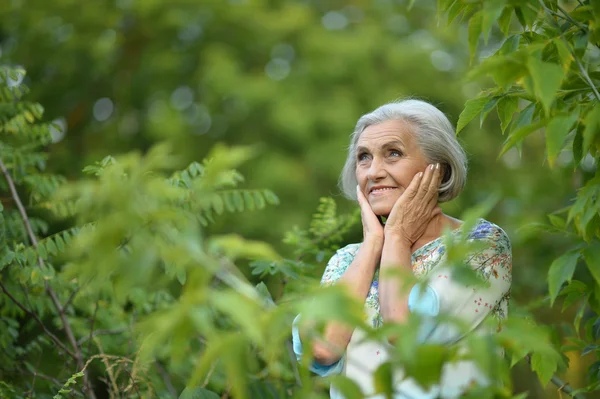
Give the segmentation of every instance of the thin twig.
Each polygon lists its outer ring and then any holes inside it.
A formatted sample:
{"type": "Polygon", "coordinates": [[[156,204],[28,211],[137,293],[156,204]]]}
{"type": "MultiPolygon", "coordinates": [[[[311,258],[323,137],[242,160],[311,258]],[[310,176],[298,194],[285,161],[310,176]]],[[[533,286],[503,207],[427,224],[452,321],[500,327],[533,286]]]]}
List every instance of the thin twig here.
{"type": "Polygon", "coordinates": [[[67,311],[66,310],[70,305],[76,295],[79,291],[80,290],[80,286],[79,286],[75,288],[75,289],[71,294],[65,303],[62,307],[63,311],[67,311]]]}
{"type": "Polygon", "coordinates": [[[125,327],[120,329],[102,330],[96,330],[89,336],[85,336],[81,338],[78,342],[78,345],[81,345],[91,339],[101,335],[117,335],[122,333],[126,331],[125,327]]]}
{"type": "Polygon", "coordinates": [[[88,339],[88,344],[87,353],[90,354],[91,346],[91,339],[94,331],[94,327],[96,316],[97,314],[99,301],[96,301],[95,306],[94,312],[91,319],[90,326],[90,333],[88,339]]]}
{"type": "Polygon", "coordinates": [[[170,394],[175,398],[177,397],[177,392],[173,385],[170,377],[167,372],[157,359],[154,363],[166,386],[170,394]]]}
{"type": "Polygon", "coordinates": [[[27,314],[34,318],[43,330],[52,340],[59,348],[67,354],[74,359],[76,359],[76,355],[70,350],[51,332],[48,329],[43,323],[36,313],[33,312],[28,309],[13,296],[7,289],[0,280],[0,287],[13,303],[19,307],[23,311],[27,314]]]}
{"type": "Polygon", "coordinates": [[[130,387],[131,386],[133,386],[139,398],[141,399],[141,396],[138,388],[138,384],[135,380],[131,373],[127,370],[127,366],[125,364],[123,368],[122,368],[128,375],[131,381],[130,387]]]}
{"type": "MultiPolygon", "coordinates": [[[[35,372],[31,372],[31,371],[27,369],[20,368],[17,370],[21,373],[27,373],[39,378],[53,383],[59,387],[62,387],[64,384],[56,378],[37,372],[37,369],[35,372]]],[[[80,391],[72,387],[70,387],[73,393],[74,393],[79,396],[84,396],[80,391]]]]}
{"type": "Polygon", "coordinates": [[[206,388],[206,387],[210,381],[210,378],[215,369],[218,362],[218,359],[216,362],[212,363],[210,368],[208,372],[202,385],[201,386],[202,388],[206,388]]]}
{"type": "MultiPolygon", "coordinates": [[[[45,288],[50,297],[53,304],[57,311],[68,339],[72,347],[78,368],[82,370],[84,365],[83,358],[80,348],[77,343],[70,324],[67,319],[64,310],[56,294],[47,281],[44,281],[45,288]]],[[[0,157],[0,168],[8,184],[13,199],[16,204],[20,214],[31,243],[36,250],[38,249],[38,242],[31,226],[29,218],[17,191],[11,176],[5,164],[0,157]]],[[[84,372],[83,381],[84,379],[84,390],[91,399],[97,399],[89,381],[87,372],[84,372]]],[[[42,257],[38,255],[38,264],[41,269],[45,269],[45,263],[42,257]]]]}
{"type": "Polygon", "coordinates": [[[560,12],[564,15],[564,18],[584,31],[587,32],[587,31],[586,27],[582,25],[577,21],[572,18],[564,9],[557,4],[556,5],[560,12]]]}

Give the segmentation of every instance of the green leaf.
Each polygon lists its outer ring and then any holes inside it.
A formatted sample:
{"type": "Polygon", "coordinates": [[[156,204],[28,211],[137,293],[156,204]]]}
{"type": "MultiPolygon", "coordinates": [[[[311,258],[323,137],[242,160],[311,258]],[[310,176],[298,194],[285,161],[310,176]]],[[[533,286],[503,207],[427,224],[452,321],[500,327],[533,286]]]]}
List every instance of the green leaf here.
{"type": "Polygon", "coordinates": [[[415,379],[420,385],[426,389],[428,389],[432,384],[439,383],[441,376],[443,367],[448,358],[448,348],[442,345],[420,345],[417,349],[414,361],[409,363],[405,367],[407,374],[415,379]]]}
{"type": "Polygon", "coordinates": [[[580,251],[574,250],[566,253],[554,260],[550,267],[548,274],[548,278],[549,292],[551,300],[551,306],[552,306],[558,294],[561,287],[564,282],[570,282],[576,267],[578,261],[580,257],[580,251]]]}
{"type": "Polygon", "coordinates": [[[457,124],[456,135],[478,114],[482,111],[488,102],[490,102],[490,97],[476,97],[478,98],[471,99],[466,102],[464,110],[460,114],[457,124]]]}
{"type": "Polygon", "coordinates": [[[279,199],[276,194],[269,190],[263,190],[263,194],[267,203],[271,205],[277,205],[280,203],[279,199]]]}
{"type": "Polygon", "coordinates": [[[582,153],[585,154],[588,152],[597,135],[600,128],[600,105],[596,104],[587,114],[584,120],[585,129],[583,133],[583,144],[582,153]]]}
{"type": "Polygon", "coordinates": [[[554,167],[555,162],[558,155],[562,149],[565,140],[573,125],[578,120],[578,113],[572,113],[568,115],[559,115],[553,118],[546,127],[546,141],[548,161],[551,167],[554,167]]]}
{"type": "Polygon", "coordinates": [[[485,46],[488,44],[489,34],[491,30],[493,24],[497,22],[501,15],[503,10],[504,5],[502,1],[492,0],[487,0],[483,2],[481,26],[481,30],[483,34],[485,46]]]}
{"type": "Polygon", "coordinates": [[[557,369],[558,367],[557,363],[555,359],[545,354],[538,353],[534,353],[531,358],[531,364],[532,370],[536,372],[541,383],[545,387],[548,383],[557,369]]]}
{"type": "Polygon", "coordinates": [[[47,238],[49,239],[45,240],[45,244],[46,248],[50,254],[55,255],[58,253],[58,249],[52,238],[47,238]]]}
{"type": "Polygon", "coordinates": [[[560,62],[565,72],[568,72],[571,64],[574,59],[571,53],[568,48],[567,44],[565,44],[564,39],[560,37],[558,37],[552,40],[556,48],[560,62]]]}
{"type": "Polygon", "coordinates": [[[512,6],[506,6],[502,11],[502,12],[499,18],[498,17],[498,22],[500,29],[505,36],[508,36],[509,32],[513,8],[512,6]]]}
{"type": "Polygon", "coordinates": [[[505,142],[499,156],[500,157],[503,155],[511,148],[535,131],[541,128],[545,125],[546,121],[542,120],[532,124],[524,126],[512,132],[511,133],[505,142]]]}
{"type": "Polygon", "coordinates": [[[577,167],[580,163],[583,157],[583,138],[584,124],[578,124],[577,128],[576,133],[573,140],[573,159],[574,167],[577,167]]]}
{"type": "Polygon", "coordinates": [[[374,383],[375,393],[385,394],[386,399],[391,399],[393,394],[392,364],[388,362],[385,362],[378,367],[374,374],[374,383]]]}
{"type": "Polygon", "coordinates": [[[363,399],[364,397],[360,388],[355,381],[345,376],[341,375],[336,375],[331,377],[331,384],[342,394],[344,398],[349,399],[363,399]]]}
{"type": "Polygon", "coordinates": [[[179,397],[179,399],[220,399],[220,396],[214,392],[208,390],[200,387],[194,388],[185,388],[179,397]]]}
{"type": "Polygon", "coordinates": [[[600,243],[594,242],[588,246],[584,251],[584,258],[586,262],[588,269],[596,281],[597,284],[600,284],[600,243]]]}
{"type": "Polygon", "coordinates": [[[265,206],[265,200],[262,193],[258,191],[254,191],[253,193],[255,201],[256,208],[259,209],[263,209],[265,206]]]}
{"type": "Polygon", "coordinates": [[[235,208],[238,212],[243,212],[244,210],[244,200],[242,194],[238,191],[234,191],[232,194],[233,201],[235,208]]]}
{"type": "Polygon", "coordinates": [[[498,102],[500,98],[501,97],[494,97],[488,102],[486,104],[482,110],[481,112],[480,119],[480,129],[483,125],[484,121],[493,108],[495,107],[498,102]]]}
{"type": "Polygon", "coordinates": [[[245,191],[243,192],[243,196],[245,203],[246,210],[247,209],[252,211],[255,210],[255,203],[254,198],[251,192],[245,191]]]}
{"type": "Polygon", "coordinates": [[[590,290],[588,286],[582,282],[577,280],[572,280],[567,286],[560,291],[559,295],[565,296],[563,303],[562,311],[563,311],[574,303],[583,296],[589,294],[590,290]]]}
{"type": "Polygon", "coordinates": [[[481,12],[481,11],[477,12],[470,18],[468,26],[468,40],[470,56],[470,63],[472,64],[475,58],[476,53],[480,35],[482,30],[482,22],[483,18],[481,12]]]}
{"type": "Polygon", "coordinates": [[[564,229],[566,226],[566,221],[562,218],[556,215],[550,214],[548,215],[547,215],[552,225],[560,229],[564,229]]]}
{"type": "Polygon", "coordinates": [[[528,64],[529,71],[533,80],[535,96],[542,104],[547,115],[560,87],[565,74],[564,70],[557,64],[542,61],[534,57],[529,57],[528,64]]]}
{"type": "Polygon", "coordinates": [[[514,113],[518,111],[518,101],[515,97],[505,96],[499,100],[497,107],[497,111],[501,124],[501,129],[503,134],[508,126],[512,120],[514,113]]]}
{"type": "Polygon", "coordinates": [[[45,260],[46,259],[47,259],[48,254],[44,245],[40,242],[37,247],[37,251],[40,257],[45,260]]]}
{"type": "Polygon", "coordinates": [[[219,194],[217,194],[213,196],[212,200],[212,204],[213,208],[218,215],[221,215],[224,211],[224,204],[223,200],[219,194]]]}

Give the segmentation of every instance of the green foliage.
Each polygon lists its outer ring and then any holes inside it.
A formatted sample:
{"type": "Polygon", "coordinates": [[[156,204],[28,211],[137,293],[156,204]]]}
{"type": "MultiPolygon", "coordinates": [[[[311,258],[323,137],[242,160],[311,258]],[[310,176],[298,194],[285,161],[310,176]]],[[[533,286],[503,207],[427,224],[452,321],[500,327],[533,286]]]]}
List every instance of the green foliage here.
{"type": "MultiPolygon", "coordinates": [[[[595,1],[560,2],[543,0],[518,3],[499,0],[482,2],[461,1],[451,2],[439,1],[438,5],[450,18],[460,12],[470,15],[469,40],[472,60],[476,58],[480,37],[487,43],[493,24],[481,22],[495,20],[500,16],[497,26],[504,40],[495,53],[481,61],[469,74],[470,79],[492,77],[494,85],[466,103],[458,123],[458,132],[480,113],[482,121],[491,109],[497,109],[502,131],[509,132],[499,156],[516,146],[522,147],[524,140],[540,130],[545,130],[546,158],[551,168],[556,168],[557,159],[562,152],[568,151],[572,154],[575,175],[579,175],[582,159],[591,158],[597,164],[600,159],[598,113],[600,109],[599,74],[600,27],[598,23],[600,12],[595,1]]],[[[589,343],[580,347],[593,348],[598,337],[588,332],[585,340],[580,334],[580,324],[586,309],[594,314],[586,321],[586,326],[599,323],[597,295],[600,291],[599,245],[600,241],[599,197],[600,181],[596,167],[594,176],[586,177],[572,204],[559,211],[567,216],[566,220],[558,215],[549,215],[552,226],[543,227],[547,231],[568,237],[573,246],[553,261],[547,274],[551,306],[559,296],[565,296],[563,308],[577,303],[579,307],[573,322],[573,335],[564,337],[568,340],[589,343]],[[579,268],[587,268],[589,278],[585,283],[572,279],[574,275],[581,275],[579,268]]],[[[536,351],[531,345],[521,352],[533,351],[531,364],[543,385],[547,384],[557,368],[557,360],[553,355],[536,351]]],[[[588,385],[578,391],[587,392],[596,391],[600,385],[593,363],[590,368],[588,385]]]]}
{"type": "MultiPolygon", "coordinates": [[[[417,95],[438,105],[453,118],[477,85],[461,81],[471,57],[470,79],[488,88],[466,104],[457,124],[471,157],[467,190],[444,210],[454,213],[482,203],[492,208],[492,219],[507,230],[515,245],[513,303],[542,299],[538,319],[546,323],[573,322],[552,333],[511,309],[511,320],[497,341],[468,340],[476,361],[495,378],[507,381],[504,388],[468,392],[469,397],[512,396],[507,367],[494,354],[493,347],[500,344],[517,364],[527,353],[542,382],[566,368],[553,346],[570,353],[573,371],[589,365],[586,382],[572,371],[568,380],[586,393],[600,388],[598,352],[598,191],[596,173],[600,113],[597,109],[599,8],[595,1],[438,1],[438,15],[456,23],[448,32],[434,26],[432,2],[352,2],[248,1],[244,2],[150,1],[93,2],[83,9],[69,0],[10,1],[0,6],[2,59],[14,66],[0,71],[0,156],[17,188],[38,244],[34,246],[5,178],[0,180],[3,195],[0,221],[0,349],[0,397],[54,394],[84,366],[72,353],[80,350],[82,361],[90,361],[86,373],[67,387],[73,395],[90,396],[89,385],[114,397],[175,396],[186,384],[237,397],[326,397],[325,384],[307,374],[308,355],[297,370],[286,346],[292,316],[302,311],[307,320],[317,320],[316,335],[330,313],[353,325],[360,325],[360,307],[334,289],[320,290],[312,286],[328,258],[343,244],[360,240],[359,213],[345,211],[352,205],[323,198],[311,223],[307,220],[319,197],[331,195],[343,158],[348,134],[359,115],[398,96],[417,95]],[[108,119],[96,118],[101,98],[110,100],[113,107],[108,119]],[[485,203],[487,192],[502,188],[502,201],[485,203]],[[326,23],[329,17],[347,21],[344,29],[330,28],[326,23]],[[540,172],[539,165],[546,160],[553,170],[540,172]],[[501,162],[489,162],[501,146],[501,162]],[[499,130],[508,135],[502,146],[499,130]],[[516,230],[533,221],[532,229],[516,230]],[[574,186],[578,196],[569,201],[574,186]]],[[[396,364],[405,364],[423,385],[435,379],[441,362],[457,360],[455,351],[419,346],[407,338],[397,350],[396,364]]],[[[513,374],[516,387],[528,387],[532,396],[544,396],[518,368],[513,374]]],[[[406,337],[415,337],[416,318],[406,327],[370,332],[375,336],[401,331],[406,337]]],[[[334,379],[348,397],[358,397],[356,388],[348,379],[334,379]]],[[[391,393],[391,380],[385,368],[378,373],[381,393],[391,393]]],[[[453,254],[458,257],[469,249],[457,242],[453,254]]],[[[477,276],[465,272],[459,277],[475,281],[477,276]]]]}

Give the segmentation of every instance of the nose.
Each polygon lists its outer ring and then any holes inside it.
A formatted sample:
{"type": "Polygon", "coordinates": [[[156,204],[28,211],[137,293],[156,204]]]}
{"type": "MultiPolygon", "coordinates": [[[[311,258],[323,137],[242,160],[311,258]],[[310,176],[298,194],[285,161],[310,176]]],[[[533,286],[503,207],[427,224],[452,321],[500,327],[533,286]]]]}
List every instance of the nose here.
{"type": "Polygon", "coordinates": [[[378,181],[386,177],[386,173],[385,166],[382,161],[378,157],[374,157],[368,170],[367,174],[367,178],[371,181],[378,181]]]}

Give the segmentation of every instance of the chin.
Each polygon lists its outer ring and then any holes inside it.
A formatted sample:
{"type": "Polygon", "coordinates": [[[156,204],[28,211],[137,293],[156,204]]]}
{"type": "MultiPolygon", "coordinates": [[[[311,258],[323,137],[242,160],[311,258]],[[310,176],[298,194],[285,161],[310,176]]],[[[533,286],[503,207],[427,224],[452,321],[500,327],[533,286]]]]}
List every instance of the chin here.
{"type": "Polygon", "coordinates": [[[392,207],[390,206],[386,206],[382,204],[383,205],[378,205],[372,206],[372,209],[376,216],[382,216],[387,218],[391,212],[392,207]]]}

